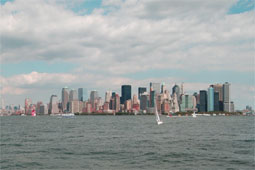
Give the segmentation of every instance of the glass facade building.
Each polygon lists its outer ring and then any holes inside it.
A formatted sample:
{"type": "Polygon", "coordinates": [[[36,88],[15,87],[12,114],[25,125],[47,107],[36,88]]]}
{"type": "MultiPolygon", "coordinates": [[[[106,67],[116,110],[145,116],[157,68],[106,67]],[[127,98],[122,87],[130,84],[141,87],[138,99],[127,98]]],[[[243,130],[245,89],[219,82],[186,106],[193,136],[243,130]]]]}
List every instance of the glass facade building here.
{"type": "Polygon", "coordinates": [[[207,106],[207,110],[208,112],[213,111],[214,111],[214,88],[213,87],[209,87],[208,89],[208,93],[207,106]]]}
{"type": "Polygon", "coordinates": [[[126,100],[131,100],[131,85],[122,85],[121,90],[121,104],[124,104],[126,100]]]}
{"type": "Polygon", "coordinates": [[[203,90],[201,90],[200,93],[200,103],[199,107],[200,107],[199,111],[202,112],[207,112],[207,91],[203,90]]]}

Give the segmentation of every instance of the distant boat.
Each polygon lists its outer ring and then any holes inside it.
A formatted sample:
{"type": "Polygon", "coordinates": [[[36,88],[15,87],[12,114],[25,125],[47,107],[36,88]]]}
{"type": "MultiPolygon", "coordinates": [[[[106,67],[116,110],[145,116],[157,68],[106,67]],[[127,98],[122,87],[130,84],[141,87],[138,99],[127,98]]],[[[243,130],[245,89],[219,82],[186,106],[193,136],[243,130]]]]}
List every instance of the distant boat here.
{"type": "Polygon", "coordinates": [[[161,121],[158,113],[156,101],[155,102],[155,110],[156,120],[158,125],[163,124],[163,121],[161,121]]]}
{"type": "Polygon", "coordinates": [[[195,112],[195,110],[192,115],[192,117],[196,118],[197,116],[195,112]]]}
{"type": "Polygon", "coordinates": [[[73,113],[66,113],[61,115],[63,116],[61,117],[74,117],[76,115],[73,113]]]}
{"type": "Polygon", "coordinates": [[[31,115],[31,116],[35,117],[33,116],[36,116],[36,113],[34,109],[33,108],[31,115]]]}

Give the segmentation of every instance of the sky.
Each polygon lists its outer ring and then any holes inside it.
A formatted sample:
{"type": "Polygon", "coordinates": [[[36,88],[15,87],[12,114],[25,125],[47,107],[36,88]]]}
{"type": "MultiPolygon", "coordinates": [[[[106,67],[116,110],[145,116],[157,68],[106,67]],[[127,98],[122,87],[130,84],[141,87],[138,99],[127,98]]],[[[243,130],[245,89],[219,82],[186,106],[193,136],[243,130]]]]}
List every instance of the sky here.
{"type": "Polygon", "coordinates": [[[121,0],[1,0],[1,10],[0,33],[1,90],[0,95],[4,104],[24,105],[24,98],[31,98],[34,103],[41,101],[48,103],[52,94],[56,94],[61,100],[61,88],[67,86],[75,89],[82,87],[89,91],[98,90],[102,98],[106,90],[110,90],[120,93],[121,85],[126,84],[132,84],[132,94],[137,94],[137,88],[141,86],[148,87],[150,82],[164,82],[169,91],[175,83],[179,84],[184,83],[184,90],[188,95],[201,90],[206,90],[210,84],[229,82],[231,86],[231,100],[235,102],[235,109],[242,109],[247,105],[254,105],[255,98],[254,73],[255,69],[254,54],[255,41],[254,0],[121,0]]]}

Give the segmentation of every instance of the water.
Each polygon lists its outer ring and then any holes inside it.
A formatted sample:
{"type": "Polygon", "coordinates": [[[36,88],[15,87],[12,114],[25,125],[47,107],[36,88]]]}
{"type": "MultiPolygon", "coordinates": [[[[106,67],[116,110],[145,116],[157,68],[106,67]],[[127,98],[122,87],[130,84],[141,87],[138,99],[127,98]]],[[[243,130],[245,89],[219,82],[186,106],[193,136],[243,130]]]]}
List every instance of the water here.
{"type": "Polygon", "coordinates": [[[1,160],[0,164],[2,169],[228,169],[255,169],[254,152],[255,143],[254,136],[254,117],[235,116],[217,117],[204,117],[200,116],[196,118],[189,117],[171,118],[161,117],[165,124],[158,126],[154,116],[80,116],[73,118],[62,118],[47,116],[27,117],[17,116],[10,117],[1,117],[1,160]]]}

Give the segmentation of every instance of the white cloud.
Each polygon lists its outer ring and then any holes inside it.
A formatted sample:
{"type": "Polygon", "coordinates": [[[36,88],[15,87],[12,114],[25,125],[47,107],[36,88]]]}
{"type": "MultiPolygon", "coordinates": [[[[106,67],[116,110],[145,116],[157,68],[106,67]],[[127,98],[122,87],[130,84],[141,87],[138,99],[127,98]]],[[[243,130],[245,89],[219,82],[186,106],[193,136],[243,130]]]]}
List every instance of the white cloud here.
{"type": "MultiPolygon", "coordinates": [[[[13,2],[8,2],[1,6],[1,20],[0,24],[1,44],[1,63],[32,60],[60,61],[80,64],[72,73],[59,74],[41,73],[36,72],[4,78],[5,84],[9,88],[21,88],[56,87],[61,87],[66,84],[77,86],[83,83],[88,86],[98,88],[106,82],[115,89],[119,88],[121,84],[131,83],[135,84],[162,80],[157,78],[134,80],[124,76],[128,73],[136,73],[141,71],[167,69],[176,69],[188,71],[221,70],[248,72],[254,71],[254,66],[252,62],[254,54],[253,42],[255,37],[253,31],[255,27],[253,23],[254,17],[254,11],[231,15],[227,15],[228,10],[237,0],[216,0],[212,1],[196,0],[185,1],[181,0],[139,0],[130,0],[124,1],[120,0],[102,1],[102,8],[96,10],[89,15],[81,16],[70,10],[76,3],[81,4],[80,0],[74,2],[65,0],[47,1],[42,0],[25,2],[21,0],[17,0],[13,2]]],[[[174,81],[179,81],[179,77],[170,77],[174,81]]]]}

